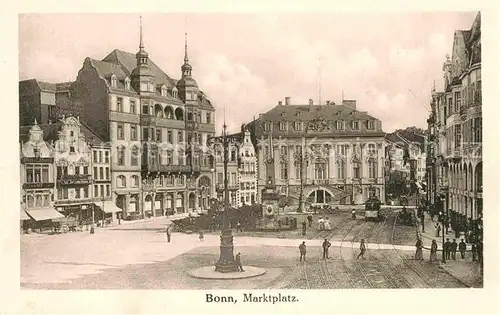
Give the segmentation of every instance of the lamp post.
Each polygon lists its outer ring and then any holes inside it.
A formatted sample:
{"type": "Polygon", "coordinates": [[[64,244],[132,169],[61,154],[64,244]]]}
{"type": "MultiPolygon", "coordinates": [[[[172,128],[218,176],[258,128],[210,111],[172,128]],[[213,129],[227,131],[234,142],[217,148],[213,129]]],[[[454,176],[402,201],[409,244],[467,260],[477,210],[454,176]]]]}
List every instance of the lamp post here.
{"type": "Polygon", "coordinates": [[[444,263],[446,262],[445,255],[445,235],[444,231],[445,227],[445,216],[443,212],[441,210],[439,213],[439,218],[441,219],[442,227],[442,262],[444,263]]]}
{"type": "Polygon", "coordinates": [[[222,144],[223,148],[223,159],[224,181],[224,210],[222,214],[222,229],[220,239],[220,257],[215,266],[215,271],[223,273],[236,272],[239,270],[234,258],[234,248],[232,231],[229,227],[228,215],[229,205],[228,173],[227,169],[229,160],[229,144],[234,139],[228,139],[226,131],[227,125],[224,123],[223,127],[222,138],[221,140],[217,138],[211,138],[209,141],[215,144],[215,142],[222,144]]]}

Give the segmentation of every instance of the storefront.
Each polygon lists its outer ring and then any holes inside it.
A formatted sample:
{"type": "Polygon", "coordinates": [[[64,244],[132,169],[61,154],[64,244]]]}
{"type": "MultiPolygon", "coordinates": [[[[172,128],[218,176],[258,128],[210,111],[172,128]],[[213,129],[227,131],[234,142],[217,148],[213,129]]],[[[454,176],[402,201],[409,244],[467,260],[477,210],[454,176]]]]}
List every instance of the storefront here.
{"type": "Polygon", "coordinates": [[[48,231],[52,230],[55,227],[54,223],[57,219],[61,219],[65,217],[64,215],[52,208],[39,208],[35,209],[27,209],[26,212],[31,220],[26,223],[27,228],[31,228],[31,229],[39,232],[48,231]]]}

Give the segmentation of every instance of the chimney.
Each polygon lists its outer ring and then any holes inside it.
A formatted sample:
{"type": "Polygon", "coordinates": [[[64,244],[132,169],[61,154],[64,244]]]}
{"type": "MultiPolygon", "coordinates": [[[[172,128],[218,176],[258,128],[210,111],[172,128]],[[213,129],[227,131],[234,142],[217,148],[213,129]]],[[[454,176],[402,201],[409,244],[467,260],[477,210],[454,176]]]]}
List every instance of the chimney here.
{"type": "Polygon", "coordinates": [[[291,105],[291,97],[285,97],[285,105],[291,105]]]}
{"type": "Polygon", "coordinates": [[[356,109],[356,100],[343,100],[343,105],[351,107],[352,109],[356,109]]]}
{"type": "Polygon", "coordinates": [[[309,99],[309,105],[314,105],[314,103],[313,99],[309,99]]]}
{"type": "Polygon", "coordinates": [[[283,105],[282,101],[278,101],[278,106],[282,106],[283,105]]]}
{"type": "Polygon", "coordinates": [[[327,100],[326,103],[326,105],[330,105],[330,101],[327,100]]]}

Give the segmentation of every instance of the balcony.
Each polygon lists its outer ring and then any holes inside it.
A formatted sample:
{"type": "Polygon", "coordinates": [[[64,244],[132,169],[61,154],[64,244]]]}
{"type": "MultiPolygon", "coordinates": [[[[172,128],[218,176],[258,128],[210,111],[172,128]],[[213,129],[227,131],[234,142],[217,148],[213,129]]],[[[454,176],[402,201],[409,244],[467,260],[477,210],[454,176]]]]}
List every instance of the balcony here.
{"type": "MultiPolygon", "coordinates": [[[[239,190],[239,185],[230,183],[228,185],[228,190],[231,191],[235,191],[239,190]]],[[[219,192],[223,192],[224,190],[224,185],[219,183],[217,183],[216,186],[216,191],[219,192]]]]}
{"type": "Polygon", "coordinates": [[[49,189],[54,188],[55,184],[52,182],[53,183],[47,182],[43,183],[24,183],[22,187],[24,188],[22,189],[49,189]]]}
{"type": "Polygon", "coordinates": [[[313,181],[312,179],[312,184],[315,185],[327,185],[329,184],[329,180],[327,179],[314,179],[313,181]]]}
{"type": "Polygon", "coordinates": [[[58,186],[59,185],[87,185],[91,183],[91,175],[89,174],[80,174],[78,175],[60,175],[57,179],[58,186]]]}
{"type": "Polygon", "coordinates": [[[193,130],[197,130],[199,127],[199,123],[195,121],[186,121],[186,129],[193,130]]]}
{"type": "Polygon", "coordinates": [[[144,115],[140,115],[140,119],[139,121],[141,125],[155,127],[153,126],[160,127],[167,127],[180,129],[184,129],[185,125],[185,124],[184,120],[169,119],[161,117],[157,117],[153,115],[146,115],[142,114],[144,115]]]}

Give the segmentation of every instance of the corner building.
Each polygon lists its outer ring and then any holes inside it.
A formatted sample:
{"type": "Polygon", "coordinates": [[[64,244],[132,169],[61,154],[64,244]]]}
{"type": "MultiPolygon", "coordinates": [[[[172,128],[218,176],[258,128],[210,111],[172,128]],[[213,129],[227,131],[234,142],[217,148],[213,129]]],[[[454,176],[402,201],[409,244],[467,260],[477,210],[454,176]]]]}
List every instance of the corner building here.
{"type": "Polygon", "coordinates": [[[339,105],[329,101],[326,105],[316,105],[310,100],[308,105],[291,105],[290,97],[286,97],[284,106],[281,101],[273,108],[253,122],[255,139],[257,144],[258,174],[258,190],[262,191],[269,179],[273,180],[279,193],[291,197],[296,203],[301,196],[307,206],[363,204],[369,196],[376,196],[385,202],[385,182],[384,177],[385,155],[384,134],[381,121],[364,112],[356,110],[356,100],[345,100],[339,105]]]}
{"type": "Polygon", "coordinates": [[[213,174],[210,169],[206,140],[214,134],[215,111],[210,101],[200,89],[192,76],[192,68],[188,60],[186,38],[184,63],[181,68],[182,76],[180,80],[175,80],[169,76],[150,60],[144,46],[141,26],[139,50],[136,55],[116,49],[102,60],[86,58],[72,87],[72,94],[75,106],[83,109],[85,121],[103,138],[111,143],[111,161],[113,202],[123,210],[124,219],[137,219],[146,216],[156,216],[181,212],[201,207],[208,207],[208,198],[214,195],[213,174]],[[204,195],[209,194],[205,203],[200,204],[202,187],[204,195]]]}

